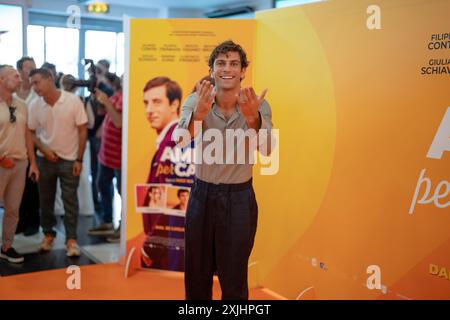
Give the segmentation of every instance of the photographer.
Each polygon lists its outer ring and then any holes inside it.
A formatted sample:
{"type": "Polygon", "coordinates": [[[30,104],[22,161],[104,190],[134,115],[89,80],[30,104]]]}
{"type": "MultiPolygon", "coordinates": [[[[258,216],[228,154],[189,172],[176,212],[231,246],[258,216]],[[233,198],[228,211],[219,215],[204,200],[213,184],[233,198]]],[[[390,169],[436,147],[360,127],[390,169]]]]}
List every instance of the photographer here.
{"type": "MultiPolygon", "coordinates": [[[[92,178],[91,182],[92,190],[92,194],[95,210],[98,215],[100,215],[104,212],[99,197],[99,191],[97,186],[98,174],[98,160],[97,156],[100,149],[102,125],[105,117],[105,108],[91,95],[86,100],[87,109],[91,108],[94,115],[94,124],[92,128],[89,128],[88,133],[89,148],[91,156],[90,162],[91,168],[91,174],[92,178]]],[[[91,66],[88,71],[90,76],[90,81],[95,83],[94,87],[91,93],[97,88],[106,93],[108,97],[111,97],[114,93],[110,86],[106,85],[105,75],[109,68],[109,62],[102,58],[94,67],[92,60],[85,60],[92,65],[91,66]]]]}
{"type": "Polygon", "coordinates": [[[114,93],[112,86],[104,76],[109,68],[109,62],[104,59],[100,60],[95,66],[93,61],[89,59],[84,59],[84,64],[89,66],[88,70],[89,78],[88,80],[77,80],[74,78],[65,78],[66,85],[73,88],[80,87],[86,87],[91,94],[85,100],[85,106],[89,116],[93,116],[93,124],[88,125],[88,134],[89,148],[91,156],[90,158],[92,195],[95,211],[98,215],[102,215],[103,209],[99,197],[99,192],[97,187],[98,171],[98,162],[97,155],[100,149],[102,125],[105,117],[105,108],[96,100],[94,93],[97,88],[106,93],[108,97],[111,97],[114,93]]]}
{"type": "MultiPolygon", "coordinates": [[[[121,153],[122,131],[122,98],[123,100],[121,81],[115,74],[107,73],[104,78],[115,89],[115,93],[110,99],[105,92],[100,89],[96,90],[95,94],[96,100],[104,106],[106,114],[102,130],[102,137],[100,150],[98,155],[99,165],[98,187],[101,195],[101,202],[103,209],[103,214],[99,215],[100,223],[97,227],[89,231],[89,235],[110,235],[114,232],[113,223],[113,178],[115,177],[117,181],[117,188],[119,195],[121,192],[121,153]]],[[[113,240],[119,238],[118,232],[116,232],[113,240]]]]}

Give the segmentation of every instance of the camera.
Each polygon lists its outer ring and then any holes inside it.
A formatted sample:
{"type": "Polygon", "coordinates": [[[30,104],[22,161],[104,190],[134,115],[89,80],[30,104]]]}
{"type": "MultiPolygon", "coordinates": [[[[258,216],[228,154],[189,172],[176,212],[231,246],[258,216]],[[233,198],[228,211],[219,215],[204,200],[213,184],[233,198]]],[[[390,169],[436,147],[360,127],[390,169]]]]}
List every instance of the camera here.
{"type": "Polygon", "coordinates": [[[72,77],[65,79],[65,84],[69,88],[82,87],[86,87],[90,93],[94,94],[97,86],[96,67],[92,59],[84,59],[82,60],[84,65],[89,65],[88,69],[89,75],[89,79],[87,80],[78,80],[72,77]]]}

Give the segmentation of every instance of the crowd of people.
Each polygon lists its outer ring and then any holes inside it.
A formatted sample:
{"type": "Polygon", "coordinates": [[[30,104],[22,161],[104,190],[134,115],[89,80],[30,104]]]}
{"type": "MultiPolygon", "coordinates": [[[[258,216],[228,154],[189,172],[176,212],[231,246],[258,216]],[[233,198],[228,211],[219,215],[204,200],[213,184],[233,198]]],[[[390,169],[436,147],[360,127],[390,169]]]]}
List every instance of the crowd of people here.
{"type": "Polygon", "coordinates": [[[12,263],[21,263],[25,258],[13,248],[15,234],[22,233],[26,236],[31,236],[42,230],[44,237],[40,246],[40,251],[51,251],[57,233],[55,229],[57,222],[55,214],[59,206],[64,215],[65,242],[68,257],[80,257],[80,249],[77,242],[78,218],[84,207],[83,202],[89,201],[93,203],[96,220],[88,233],[93,236],[106,236],[109,242],[120,242],[120,227],[115,229],[113,223],[114,177],[117,189],[120,195],[121,177],[122,101],[122,79],[109,71],[110,64],[106,59],[99,60],[95,66],[95,90],[87,97],[75,95],[79,88],[73,75],[58,73],[55,66],[47,61],[38,69],[33,57],[22,57],[15,66],[0,65],[0,197],[3,201],[4,212],[3,216],[2,243],[0,257],[12,263]],[[90,182],[93,197],[85,197],[83,192],[90,182]],[[89,163],[91,168],[83,168],[83,163],[89,163]],[[86,147],[91,152],[85,153],[86,147]],[[85,159],[89,153],[90,159],[85,159]]]}

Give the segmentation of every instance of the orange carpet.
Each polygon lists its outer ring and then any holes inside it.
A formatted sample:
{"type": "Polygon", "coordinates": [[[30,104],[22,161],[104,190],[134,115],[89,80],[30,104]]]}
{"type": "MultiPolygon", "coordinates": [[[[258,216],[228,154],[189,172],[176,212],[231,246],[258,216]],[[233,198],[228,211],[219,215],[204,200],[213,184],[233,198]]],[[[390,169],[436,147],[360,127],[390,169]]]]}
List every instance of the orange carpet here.
{"type": "MultiPolygon", "coordinates": [[[[177,272],[168,272],[155,270],[149,271],[135,271],[128,278],[124,278],[124,266],[115,263],[84,266],[80,267],[81,273],[81,289],[69,290],[66,284],[67,280],[70,275],[66,273],[66,269],[37,272],[14,276],[0,277],[0,300],[9,299],[39,299],[66,300],[77,299],[90,300],[94,299],[107,300],[111,299],[126,300],[130,299],[137,300],[184,300],[184,286],[183,273],[177,272]]],[[[250,300],[277,300],[278,296],[263,288],[250,289],[249,296],[250,300]]],[[[214,279],[213,298],[220,299],[221,295],[218,279],[214,279]]]]}

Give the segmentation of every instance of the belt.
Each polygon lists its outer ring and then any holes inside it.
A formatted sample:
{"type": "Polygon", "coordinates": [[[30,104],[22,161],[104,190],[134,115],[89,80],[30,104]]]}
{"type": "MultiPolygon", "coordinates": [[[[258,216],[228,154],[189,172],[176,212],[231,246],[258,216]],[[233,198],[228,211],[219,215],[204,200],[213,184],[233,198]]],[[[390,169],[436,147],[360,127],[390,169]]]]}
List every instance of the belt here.
{"type": "Polygon", "coordinates": [[[227,192],[240,191],[248,189],[252,187],[252,178],[246,182],[234,184],[216,184],[203,181],[197,178],[196,177],[193,184],[197,186],[208,191],[215,192],[227,192]]]}

